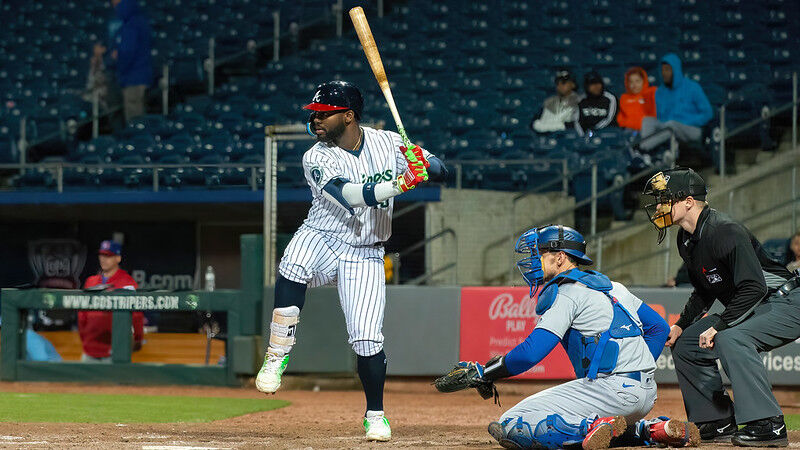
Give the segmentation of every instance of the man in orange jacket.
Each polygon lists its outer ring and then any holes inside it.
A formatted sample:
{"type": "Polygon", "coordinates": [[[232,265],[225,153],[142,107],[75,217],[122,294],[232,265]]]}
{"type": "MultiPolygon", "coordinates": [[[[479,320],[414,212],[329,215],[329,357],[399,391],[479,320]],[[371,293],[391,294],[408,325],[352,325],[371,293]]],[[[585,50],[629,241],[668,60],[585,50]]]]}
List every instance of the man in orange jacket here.
{"type": "Polygon", "coordinates": [[[655,92],[657,88],[649,86],[647,74],[641,67],[632,67],[625,73],[625,81],[626,93],[620,97],[619,108],[619,112],[617,116],[617,122],[620,127],[636,130],[641,130],[642,120],[645,117],[656,117],[655,92]]]}
{"type": "MultiPolygon", "coordinates": [[[[82,361],[110,362],[111,349],[112,315],[111,311],[78,311],[78,318],[79,332],[83,348],[82,361]]],[[[135,290],[138,286],[135,280],[125,271],[119,267],[121,260],[121,244],[108,240],[102,242],[98,254],[101,272],[88,278],[84,284],[84,288],[103,287],[107,290],[124,289],[135,290]]],[[[134,351],[141,348],[143,337],[143,324],[144,318],[142,312],[133,312],[132,317],[134,333],[134,351]]]]}

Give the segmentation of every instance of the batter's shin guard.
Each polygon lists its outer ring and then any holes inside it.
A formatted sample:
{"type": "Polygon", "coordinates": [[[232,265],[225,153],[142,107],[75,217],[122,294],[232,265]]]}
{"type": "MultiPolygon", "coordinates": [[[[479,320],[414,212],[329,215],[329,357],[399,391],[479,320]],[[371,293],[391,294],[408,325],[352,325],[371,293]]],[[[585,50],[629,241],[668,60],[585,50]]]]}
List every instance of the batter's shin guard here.
{"type": "Polygon", "coordinates": [[[268,351],[274,354],[285,355],[289,353],[295,342],[295,338],[300,310],[297,306],[288,306],[290,307],[276,308],[273,311],[272,321],[270,325],[270,334],[268,351]]]}

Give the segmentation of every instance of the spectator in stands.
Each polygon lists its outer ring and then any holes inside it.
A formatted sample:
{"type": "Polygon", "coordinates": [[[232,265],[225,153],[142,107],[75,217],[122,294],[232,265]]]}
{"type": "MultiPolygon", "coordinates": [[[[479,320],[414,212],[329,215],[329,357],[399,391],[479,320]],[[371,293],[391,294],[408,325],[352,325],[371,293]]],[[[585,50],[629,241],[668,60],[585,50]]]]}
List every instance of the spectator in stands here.
{"type": "MultiPolygon", "coordinates": [[[[91,362],[110,362],[111,353],[112,315],[111,311],[78,311],[78,318],[79,332],[83,348],[82,361],[91,362]]],[[[135,290],[138,286],[135,280],[125,271],[120,268],[121,256],[121,244],[107,240],[102,242],[98,251],[100,270],[98,274],[88,277],[84,284],[84,289],[103,290],[113,290],[118,289],[135,290]]],[[[143,326],[144,318],[142,312],[134,312],[132,315],[134,344],[132,349],[135,351],[141,348],[143,337],[143,326]]]]}
{"type": "Polygon", "coordinates": [[[109,83],[104,60],[104,56],[106,52],[106,46],[98,42],[93,46],[93,55],[90,61],[89,74],[88,72],[86,92],[84,92],[83,99],[88,102],[92,102],[94,93],[97,92],[99,106],[101,111],[107,111],[110,105],[108,101],[109,87],[109,83]]]}
{"type": "Polygon", "coordinates": [[[671,52],[661,59],[661,70],[663,81],[663,85],[657,89],[655,94],[656,108],[656,118],[646,117],[642,120],[641,134],[643,138],[654,136],[641,142],[641,149],[650,150],[670,139],[670,135],[674,134],[679,143],[698,143],[702,137],[702,127],[706,125],[713,116],[712,108],[703,90],[698,83],[683,75],[680,58],[671,52]],[[657,132],[669,129],[671,133],[657,132]]]}
{"type": "Polygon", "coordinates": [[[617,122],[620,127],[636,130],[641,130],[643,117],[655,117],[656,113],[655,96],[656,88],[649,86],[648,76],[644,69],[640,67],[632,67],[625,73],[625,83],[626,93],[621,95],[619,105],[619,112],[617,115],[617,122]]]}
{"type": "Polygon", "coordinates": [[[557,95],[548,98],[544,101],[542,111],[540,116],[531,122],[531,127],[535,132],[544,133],[564,130],[576,120],[579,97],[575,90],[578,88],[573,75],[568,69],[560,69],[556,72],[555,81],[557,95]]]}
{"type": "Polygon", "coordinates": [[[591,71],[584,75],[584,86],[585,92],[578,104],[578,119],[575,123],[575,129],[581,136],[594,130],[601,129],[614,124],[617,113],[617,101],[616,97],[605,89],[603,80],[599,73],[595,71],[591,71]]]}
{"type": "Polygon", "coordinates": [[[793,272],[798,269],[800,269],[800,230],[791,237],[789,248],[790,249],[789,256],[791,259],[787,265],[787,269],[793,272]]]}
{"type": "Polygon", "coordinates": [[[147,87],[151,84],[153,76],[151,57],[151,31],[147,18],[138,5],[135,0],[112,0],[112,4],[118,17],[123,22],[117,36],[112,56],[116,61],[117,74],[118,82],[122,90],[125,119],[129,120],[145,113],[145,96],[147,87]]]}

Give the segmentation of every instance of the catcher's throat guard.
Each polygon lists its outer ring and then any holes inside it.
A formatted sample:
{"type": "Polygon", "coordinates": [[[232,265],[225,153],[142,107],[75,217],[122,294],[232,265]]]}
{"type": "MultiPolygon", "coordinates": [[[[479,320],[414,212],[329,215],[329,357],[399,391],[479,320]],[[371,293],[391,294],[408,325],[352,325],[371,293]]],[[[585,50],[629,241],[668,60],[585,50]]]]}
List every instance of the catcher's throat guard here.
{"type": "Polygon", "coordinates": [[[539,236],[538,235],[538,229],[534,228],[521,235],[515,246],[515,252],[529,255],[517,261],[517,266],[530,289],[531,298],[536,290],[544,281],[544,269],[538,245],[539,236]]]}

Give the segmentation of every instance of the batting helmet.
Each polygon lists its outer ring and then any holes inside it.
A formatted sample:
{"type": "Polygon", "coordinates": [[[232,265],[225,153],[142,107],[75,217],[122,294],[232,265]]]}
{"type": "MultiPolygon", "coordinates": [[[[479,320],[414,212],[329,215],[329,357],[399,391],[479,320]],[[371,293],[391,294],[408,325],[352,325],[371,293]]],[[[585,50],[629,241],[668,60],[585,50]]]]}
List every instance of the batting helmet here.
{"type": "Polygon", "coordinates": [[[355,114],[356,118],[360,120],[363,108],[363,97],[359,89],[354,85],[348,82],[336,80],[324,83],[318,86],[311,102],[302,108],[314,111],[329,111],[352,110],[355,114]]]}

